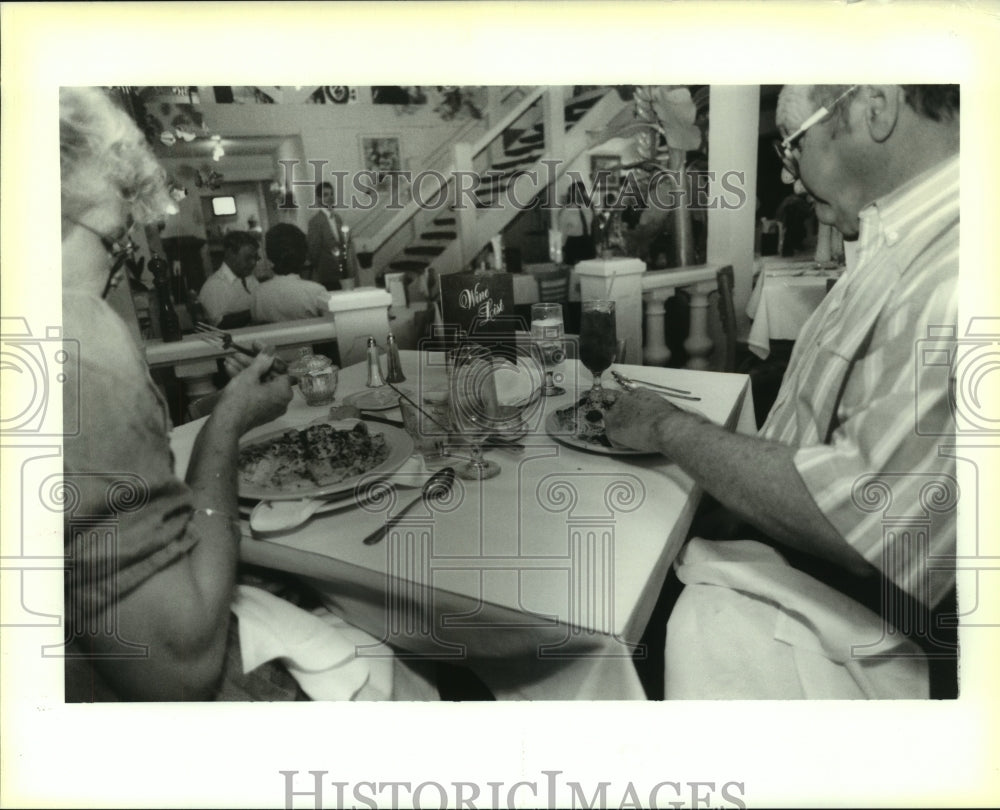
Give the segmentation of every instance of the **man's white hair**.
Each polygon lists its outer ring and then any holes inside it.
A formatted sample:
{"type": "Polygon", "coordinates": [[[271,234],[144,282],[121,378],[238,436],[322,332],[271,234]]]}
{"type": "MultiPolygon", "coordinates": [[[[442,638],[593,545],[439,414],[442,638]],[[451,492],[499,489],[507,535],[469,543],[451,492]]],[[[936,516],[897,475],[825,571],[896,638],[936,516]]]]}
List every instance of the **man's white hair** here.
{"type": "Polygon", "coordinates": [[[812,96],[813,85],[785,85],[779,95],[776,110],[776,123],[787,135],[795,131],[818,107],[812,96]]]}

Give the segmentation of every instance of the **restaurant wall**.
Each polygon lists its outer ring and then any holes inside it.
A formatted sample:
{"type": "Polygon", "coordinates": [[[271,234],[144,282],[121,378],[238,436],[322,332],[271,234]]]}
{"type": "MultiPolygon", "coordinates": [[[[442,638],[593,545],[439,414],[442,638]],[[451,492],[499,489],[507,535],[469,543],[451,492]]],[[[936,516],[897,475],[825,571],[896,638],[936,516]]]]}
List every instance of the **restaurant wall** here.
{"type": "MultiPolygon", "coordinates": [[[[467,120],[443,121],[430,105],[415,105],[398,110],[393,105],[375,105],[361,93],[356,104],[216,104],[208,87],[201,97],[206,126],[213,132],[228,137],[271,136],[299,136],[303,154],[294,157],[307,161],[324,161],[327,175],[334,170],[354,173],[365,168],[362,147],[363,137],[394,137],[399,139],[400,169],[418,170],[426,159],[456,132],[467,120]]],[[[366,212],[346,211],[343,218],[354,226],[366,212]]],[[[312,166],[305,165],[295,179],[311,181],[314,175],[312,166]]],[[[224,157],[217,166],[228,176],[228,159],[224,157]]],[[[274,175],[279,176],[280,169],[275,160],[274,175]]]]}

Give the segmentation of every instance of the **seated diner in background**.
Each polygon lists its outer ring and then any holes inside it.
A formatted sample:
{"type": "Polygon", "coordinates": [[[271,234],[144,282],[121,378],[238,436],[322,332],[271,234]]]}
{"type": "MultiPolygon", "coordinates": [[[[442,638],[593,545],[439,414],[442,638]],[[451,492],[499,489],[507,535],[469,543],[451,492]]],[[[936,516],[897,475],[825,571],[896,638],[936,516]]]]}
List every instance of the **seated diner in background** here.
{"type": "MultiPolygon", "coordinates": [[[[60,99],[63,330],[68,354],[63,410],[67,425],[64,447],[64,485],[68,503],[64,523],[65,580],[65,701],[293,700],[315,695],[273,655],[256,655],[250,667],[244,657],[261,651],[260,623],[278,615],[324,624],[323,633],[335,633],[344,653],[323,675],[320,694],[350,699],[436,699],[437,688],[397,662],[387,647],[381,661],[364,662],[354,656],[355,645],[374,643],[374,639],[340,623],[335,626],[262,588],[238,582],[239,520],[237,490],[239,440],[249,430],[283,415],[293,395],[288,376],[272,370],[273,355],[264,349],[250,362],[227,357],[225,364],[231,379],[198,433],[184,480],[175,475],[166,405],[127,326],[104,299],[123,274],[122,263],[134,248],[128,238],[129,224],[153,224],[175,209],[165,187],[165,175],[133,121],[98,88],[61,88],[60,99]],[[254,646],[242,643],[250,627],[259,630],[254,646]]],[[[322,634],[311,630],[311,649],[322,634]]],[[[229,254],[239,255],[234,238],[229,254]]]]}
{"type": "Polygon", "coordinates": [[[259,247],[256,239],[251,233],[240,231],[229,231],[223,238],[223,263],[206,281],[199,292],[198,299],[212,325],[228,327],[224,320],[228,318],[231,323],[237,320],[240,313],[249,313],[252,293],[260,283],[254,275],[254,270],[259,260],[259,247]]]}
{"type": "Polygon", "coordinates": [[[307,237],[297,226],[282,222],[268,230],[265,239],[265,252],[273,267],[274,276],[258,285],[251,293],[250,309],[252,321],[256,323],[272,323],[298,319],[320,317],[329,313],[330,291],[318,283],[302,279],[300,275],[305,264],[307,253],[307,237]]]}
{"type": "Polygon", "coordinates": [[[929,329],[956,328],[959,227],[959,88],[954,85],[854,86],[785,86],[778,100],[777,123],[788,135],[779,146],[785,169],[810,194],[820,221],[859,241],[859,258],[827,295],[802,330],[774,407],[756,438],[729,433],[645,390],[622,395],[606,416],[607,436],[619,446],[657,450],[675,462],[722,506],[698,531],[678,557],[676,575],[683,586],[666,627],[665,698],[947,698],[957,695],[956,646],[930,619],[937,611],[954,612],[956,533],[955,458],[942,450],[942,439],[955,431],[947,383],[916,355],[929,329]],[[891,493],[893,514],[927,514],[927,545],[920,546],[920,532],[886,531],[887,514],[866,493],[872,488],[891,493]],[[933,510],[924,506],[927,486],[945,494],[933,510]]]}

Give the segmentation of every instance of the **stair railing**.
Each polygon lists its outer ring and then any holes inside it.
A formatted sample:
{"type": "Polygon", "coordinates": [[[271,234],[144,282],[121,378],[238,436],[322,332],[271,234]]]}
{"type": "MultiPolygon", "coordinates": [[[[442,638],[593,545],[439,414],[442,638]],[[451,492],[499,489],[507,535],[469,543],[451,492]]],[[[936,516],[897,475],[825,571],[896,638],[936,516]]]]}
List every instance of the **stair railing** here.
{"type": "MultiPolygon", "coordinates": [[[[414,198],[412,189],[407,193],[409,198],[400,210],[394,212],[384,223],[380,222],[387,212],[379,211],[377,216],[372,215],[371,222],[378,225],[377,230],[362,222],[356,231],[358,244],[361,250],[373,253],[372,268],[379,268],[386,263],[386,256],[393,256],[409,242],[415,239],[423,228],[418,228],[424,218],[419,216],[422,208],[414,198]]],[[[455,149],[462,150],[468,143],[462,137],[474,130],[480,122],[470,122],[454,139],[430,156],[431,161],[421,167],[421,171],[428,171],[423,177],[417,193],[419,201],[433,201],[440,195],[447,195],[445,199],[455,199],[446,189],[442,193],[442,186],[452,186],[455,169],[455,149]],[[445,165],[444,156],[450,157],[450,161],[445,165]]],[[[475,142],[473,154],[480,153],[543,94],[546,88],[538,87],[532,90],[496,122],[491,125],[488,131],[475,142]]],[[[509,92],[505,98],[511,98],[514,92],[509,92]]]]}

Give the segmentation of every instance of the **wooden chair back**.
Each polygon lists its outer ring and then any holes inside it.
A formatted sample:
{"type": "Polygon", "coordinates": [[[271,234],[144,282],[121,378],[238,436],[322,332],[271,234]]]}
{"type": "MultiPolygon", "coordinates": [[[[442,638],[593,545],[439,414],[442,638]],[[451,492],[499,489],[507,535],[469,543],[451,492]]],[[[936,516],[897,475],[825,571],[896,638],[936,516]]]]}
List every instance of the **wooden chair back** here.
{"type": "Polygon", "coordinates": [[[569,292],[570,266],[562,266],[549,271],[534,273],[538,286],[539,302],[563,303],[568,300],[569,292]]]}
{"type": "Polygon", "coordinates": [[[721,370],[725,372],[734,372],[736,368],[737,334],[736,317],[733,294],[734,286],[734,274],[732,266],[725,266],[716,273],[718,296],[717,301],[721,325],[725,341],[723,349],[721,370]]]}

